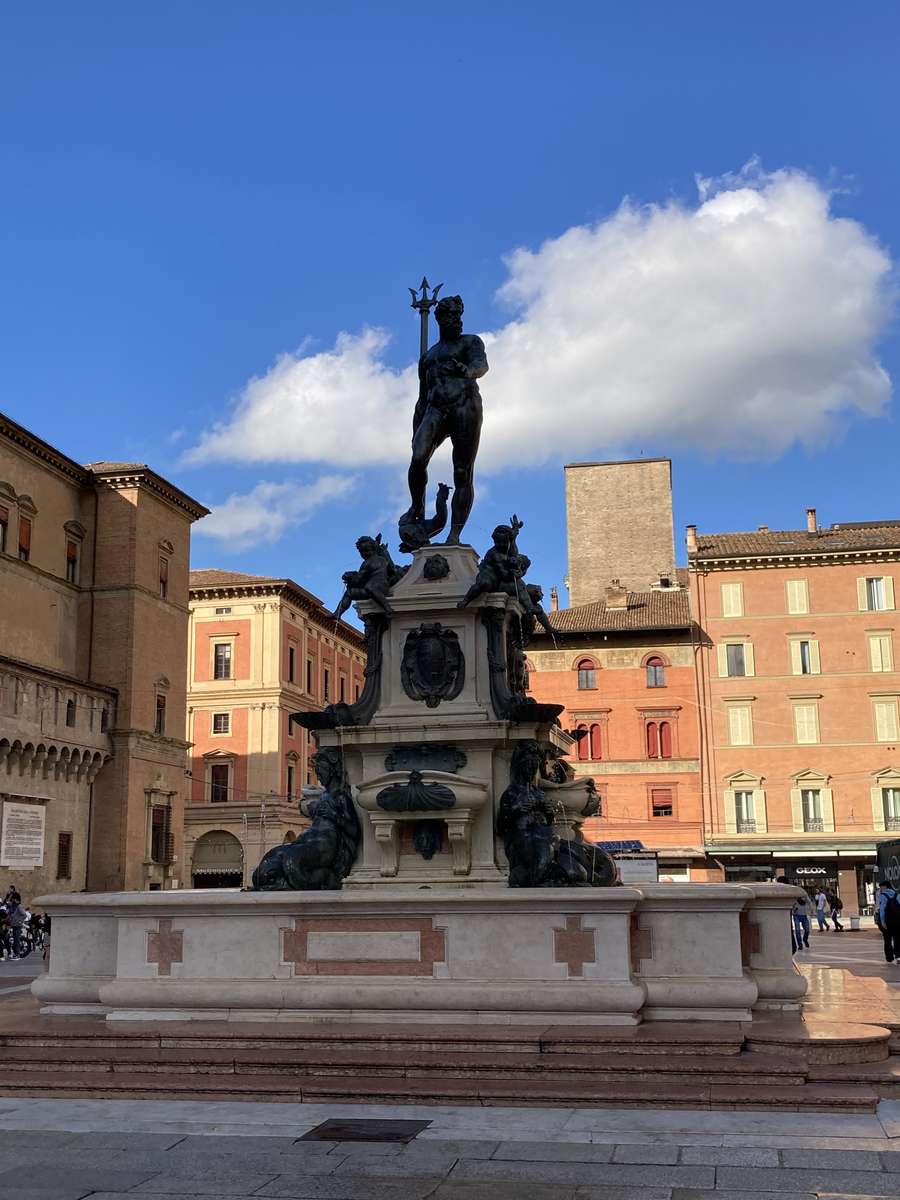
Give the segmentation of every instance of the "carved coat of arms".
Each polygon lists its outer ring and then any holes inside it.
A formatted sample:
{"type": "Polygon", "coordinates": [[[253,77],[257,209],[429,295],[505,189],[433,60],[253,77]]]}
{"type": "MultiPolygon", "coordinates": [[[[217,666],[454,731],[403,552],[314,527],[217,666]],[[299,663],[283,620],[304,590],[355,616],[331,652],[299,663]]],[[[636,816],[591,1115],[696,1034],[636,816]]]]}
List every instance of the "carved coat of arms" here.
{"type": "Polygon", "coordinates": [[[442,700],[452,700],[460,694],[465,682],[465,662],[456,632],[444,628],[439,622],[422,624],[418,629],[409,632],[406,639],[401,664],[401,679],[404,690],[411,699],[424,701],[429,708],[437,707],[442,700]]]}

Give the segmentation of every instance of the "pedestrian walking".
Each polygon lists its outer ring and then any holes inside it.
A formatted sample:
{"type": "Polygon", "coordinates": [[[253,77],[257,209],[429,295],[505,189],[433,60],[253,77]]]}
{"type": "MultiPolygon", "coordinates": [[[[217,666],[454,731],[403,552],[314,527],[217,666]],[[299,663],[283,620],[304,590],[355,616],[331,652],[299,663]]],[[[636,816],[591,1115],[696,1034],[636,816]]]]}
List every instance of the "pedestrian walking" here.
{"type": "Polygon", "coordinates": [[[24,946],[24,927],[28,919],[28,913],[20,903],[15,903],[7,906],[8,914],[7,919],[12,931],[12,962],[21,957],[24,946]]]}
{"type": "Polygon", "coordinates": [[[830,930],[827,917],[828,907],[828,900],[826,894],[821,887],[815,897],[815,912],[818,925],[819,931],[826,931],[830,930]]]}
{"type": "Polygon", "coordinates": [[[889,885],[882,885],[880,890],[879,907],[877,917],[877,923],[882,932],[884,946],[885,960],[890,963],[900,959],[900,895],[896,889],[889,885]]]}
{"type": "Polygon", "coordinates": [[[831,892],[827,893],[829,910],[835,931],[844,931],[845,927],[841,924],[839,919],[843,906],[842,900],[836,893],[831,892]]]}
{"type": "Polygon", "coordinates": [[[811,948],[809,942],[811,926],[810,912],[812,907],[809,895],[804,891],[795,901],[792,907],[792,916],[794,924],[795,938],[798,950],[811,948]]]}

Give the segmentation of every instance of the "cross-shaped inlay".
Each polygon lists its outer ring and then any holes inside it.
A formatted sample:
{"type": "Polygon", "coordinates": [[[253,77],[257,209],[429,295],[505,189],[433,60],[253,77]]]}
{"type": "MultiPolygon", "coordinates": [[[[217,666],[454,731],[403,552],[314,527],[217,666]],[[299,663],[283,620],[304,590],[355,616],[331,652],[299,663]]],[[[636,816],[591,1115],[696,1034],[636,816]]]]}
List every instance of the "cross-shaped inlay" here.
{"type": "Polygon", "coordinates": [[[554,942],[555,962],[567,964],[567,977],[582,977],[584,964],[596,962],[595,930],[582,928],[582,915],[567,915],[565,928],[554,928],[554,942]]]}
{"type": "Polygon", "coordinates": [[[147,963],[158,965],[158,976],[170,976],[173,963],[181,963],[183,951],[183,930],[173,931],[171,918],[160,918],[158,922],[158,931],[147,931],[147,963]]]}

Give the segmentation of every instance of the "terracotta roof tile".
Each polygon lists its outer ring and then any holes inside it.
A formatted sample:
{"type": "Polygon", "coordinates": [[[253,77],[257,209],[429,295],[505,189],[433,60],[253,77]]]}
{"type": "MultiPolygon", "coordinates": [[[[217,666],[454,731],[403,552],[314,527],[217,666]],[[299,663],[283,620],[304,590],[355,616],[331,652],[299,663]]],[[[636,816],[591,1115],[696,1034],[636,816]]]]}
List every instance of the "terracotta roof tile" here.
{"type": "Polygon", "coordinates": [[[189,585],[192,590],[210,587],[217,587],[284,582],[269,577],[265,577],[219,569],[204,569],[190,570],[189,585]]]}
{"type": "Polygon", "coordinates": [[[627,598],[627,608],[607,608],[605,599],[571,608],[548,613],[551,624],[561,633],[578,633],[656,629],[688,629],[691,623],[688,591],[674,589],[635,593],[629,592],[627,598]]]}
{"type": "Polygon", "coordinates": [[[697,535],[697,551],[689,555],[691,561],[708,559],[834,553],[843,553],[873,549],[900,549],[900,521],[855,523],[842,523],[810,533],[805,530],[773,530],[697,535]]]}

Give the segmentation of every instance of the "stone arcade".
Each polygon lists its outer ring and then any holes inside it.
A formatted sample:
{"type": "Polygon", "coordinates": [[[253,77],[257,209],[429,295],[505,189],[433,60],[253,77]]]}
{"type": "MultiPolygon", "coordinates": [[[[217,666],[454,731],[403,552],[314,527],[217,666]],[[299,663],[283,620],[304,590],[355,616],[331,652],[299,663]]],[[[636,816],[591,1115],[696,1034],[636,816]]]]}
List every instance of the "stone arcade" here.
{"type": "Polygon", "coordinates": [[[525,647],[537,624],[549,629],[539,587],[524,580],[530,563],[517,547],[522,521],[499,525],[484,559],[459,540],[474,498],[474,465],[481,425],[479,379],[489,368],[480,339],[462,333],[460,297],[447,297],[435,306],[442,338],[422,356],[410,475],[411,507],[401,520],[401,540],[413,558],[408,568],[395,564],[381,536],[360,538],[361,568],[347,572],[339,613],[355,603],[369,646],[365,687],[357,702],[295,717],[317,736],[316,770],[321,783],[303,801],[313,824],[293,844],[270,851],[256,870],[251,892],[129,893],[41,898],[55,925],[50,973],[33,985],[47,1012],[104,1012],[109,1020],[257,1019],[542,1024],[635,1024],[643,1020],[747,1021],[755,1010],[795,1009],[806,985],[791,961],[788,922],[794,890],[778,885],[689,885],[617,886],[612,860],[582,839],[581,824],[599,810],[592,783],[575,779],[563,760],[575,742],[557,723],[561,705],[535,703],[526,696],[525,647]],[[446,437],[454,443],[454,488],[449,539],[439,549],[429,543],[447,519],[447,487],[439,486],[435,518],[425,518],[424,500],[430,456],[446,437]]]}

